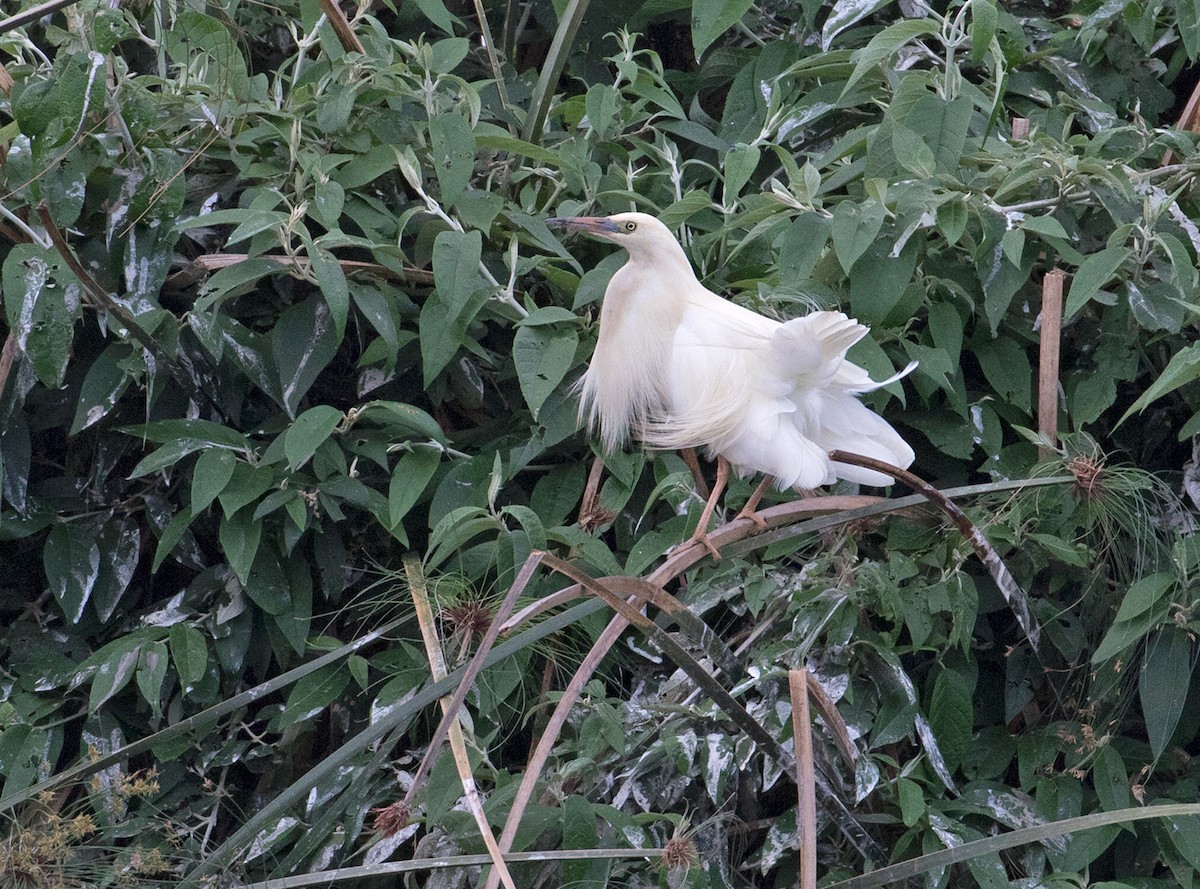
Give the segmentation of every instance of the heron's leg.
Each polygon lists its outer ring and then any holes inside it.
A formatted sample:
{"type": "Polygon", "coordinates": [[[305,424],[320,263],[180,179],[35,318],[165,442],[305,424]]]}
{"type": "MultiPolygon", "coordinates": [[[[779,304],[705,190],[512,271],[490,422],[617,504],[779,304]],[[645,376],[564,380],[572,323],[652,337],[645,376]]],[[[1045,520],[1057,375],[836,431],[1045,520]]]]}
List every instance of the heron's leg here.
{"type": "Polygon", "coordinates": [[[696,529],[684,546],[699,543],[708,550],[714,561],[720,561],[720,553],[708,538],[707,529],[708,523],[712,516],[717,502],[727,483],[730,470],[729,462],[724,457],[718,457],[717,464],[717,476],[711,493],[706,502],[696,529]]]}
{"type": "Polygon", "coordinates": [[[766,521],[756,512],[759,503],[774,479],[772,476],[766,474],[735,518],[746,518],[753,522],[760,531],[765,531],[767,527],[766,521]]]}
{"type": "Polygon", "coordinates": [[[695,448],[684,448],[681,452],[681,457],[691,472],[696,483],[697,491],[700,497],[709,498],[709,491],[707,483],[703,476],[695,448]]]}
{"type": "Polygon", "coordinates": [[[600,481],[604,468],[604,462],[598,456],[593,462],[588,478],[580,508],[578,522],[582,529],[587,532],[591,532],[598,526],[610,522],[614,518],[613,514],[601,508],[599,502],[600,481]]]}

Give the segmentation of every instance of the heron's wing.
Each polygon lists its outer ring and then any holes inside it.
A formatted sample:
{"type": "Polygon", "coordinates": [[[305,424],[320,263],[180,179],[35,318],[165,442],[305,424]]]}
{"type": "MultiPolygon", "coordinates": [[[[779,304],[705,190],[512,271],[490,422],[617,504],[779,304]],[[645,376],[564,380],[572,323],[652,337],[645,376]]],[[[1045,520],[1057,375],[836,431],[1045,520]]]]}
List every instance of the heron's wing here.
{"type": "MultiPolygon", "coordinates": [[[[826,453],[835,449],[875,458],[905,469],[913,462],[914,454],[911,448],[887,421],[858,401],[857,395],[874,390],[902,378],[916,366],[915,362],[899,373],[883,381],[873,381],[865,370],[845,359],[846,351],[868,333],[869,329],[839,312],[815,312],[805,317],[794,319],[781,326],[771,338],[771,367],[782,385],[791,386],[786,397],[792,406],[789,417],[800,433],[826,453]]],[[[871,485],[888,485],[894,480],[882,473],[843,464],[832,464],[834,474],[840,478],[871,485]]]]}

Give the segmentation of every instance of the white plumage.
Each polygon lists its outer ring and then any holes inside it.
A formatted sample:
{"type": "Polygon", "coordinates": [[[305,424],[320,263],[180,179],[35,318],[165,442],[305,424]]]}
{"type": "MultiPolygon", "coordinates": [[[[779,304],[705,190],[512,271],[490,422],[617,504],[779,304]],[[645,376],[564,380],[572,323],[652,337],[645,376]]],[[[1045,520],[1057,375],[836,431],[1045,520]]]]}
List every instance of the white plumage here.
{"type": "Polygon", "coordinates": [[[821,311],[781,323],[734,304],[708,290],[698,281],[682,248],[663,222],[641,212],[610,216],[550,219],[556,226],[588,233],[625,247],[630,259],[612,277],[602,303],[598,344],[581,384],[581,414],[609,454],[622,446],[631,433],[654,448],[703,447],[711,457],[724,457],[741,476],[759,471],[773,477],[778,488],[811,489],[841,478],[869,485],[889,485],[893,479],[876,471],[830,461],[828,452],[837,448],[906,468],[913,462],[914,452],[889,423],[862,404],[856,397],[901,378],[914,366],[884,381],[873,382],[864,369],[844,359],[847,350],[869,330],[840,312],[821,311]]]}

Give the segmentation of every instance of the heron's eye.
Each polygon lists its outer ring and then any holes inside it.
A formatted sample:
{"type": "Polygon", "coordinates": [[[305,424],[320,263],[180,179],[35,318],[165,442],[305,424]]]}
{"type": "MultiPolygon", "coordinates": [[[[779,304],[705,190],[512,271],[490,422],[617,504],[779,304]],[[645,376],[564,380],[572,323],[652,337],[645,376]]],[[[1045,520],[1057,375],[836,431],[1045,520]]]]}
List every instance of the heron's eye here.
{"type": "Polygon", "coordinates": [[[636,230],[637,226],[637,222],[629,221],[623,225],[625,231],[631,233],[636,230]]]}

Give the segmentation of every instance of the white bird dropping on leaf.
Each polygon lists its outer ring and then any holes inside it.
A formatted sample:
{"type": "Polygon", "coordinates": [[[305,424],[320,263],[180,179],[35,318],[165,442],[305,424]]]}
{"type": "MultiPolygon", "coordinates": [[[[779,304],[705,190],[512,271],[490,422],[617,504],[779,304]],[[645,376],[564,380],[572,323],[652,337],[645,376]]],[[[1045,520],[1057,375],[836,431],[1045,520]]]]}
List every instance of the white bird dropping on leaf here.
{"type": "MultiPolygon", "coordinates": [[[[665,225],[653,216],[632,211],[607,217],[554,218],[547,223],[614,242],[628,250],[629,260],[613,276],[603,297],[597,346],[581,384],[581,416],[609,454],[620,448],[631,433],[653,448],[703,447],[710,457],[724,458],[740,476],[760,471],[773,478],[778,489],[812,489],[840,478],[868,485],[890,485],[894,480],[883,473],[830,460],[828,451],[843,450],[907,469],[915,457],[912,449],[888,422],[862,404],[857,397],[902,378],[916,363],[883,382],[872,381],[865,370],[845,359],[846,351],[869,331],[841,312],[820,311],[781,323],[730,302],[702,286],[680,245],[665,225]]],[[[707,514],[696,534],[702,542],[707,514]]]]}

